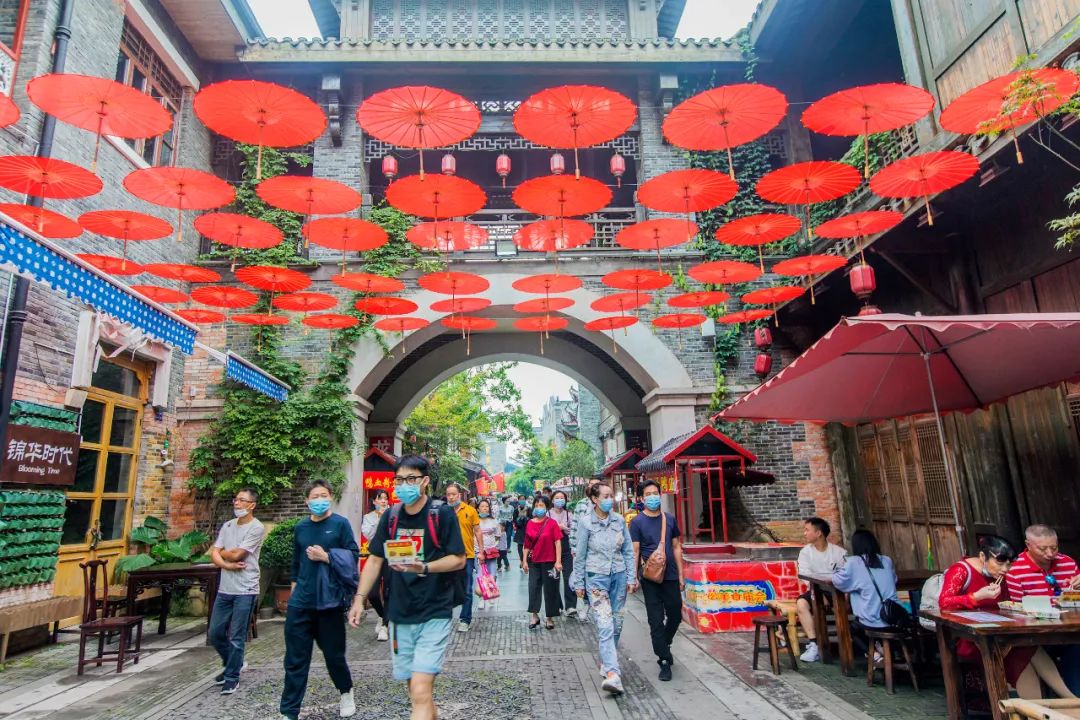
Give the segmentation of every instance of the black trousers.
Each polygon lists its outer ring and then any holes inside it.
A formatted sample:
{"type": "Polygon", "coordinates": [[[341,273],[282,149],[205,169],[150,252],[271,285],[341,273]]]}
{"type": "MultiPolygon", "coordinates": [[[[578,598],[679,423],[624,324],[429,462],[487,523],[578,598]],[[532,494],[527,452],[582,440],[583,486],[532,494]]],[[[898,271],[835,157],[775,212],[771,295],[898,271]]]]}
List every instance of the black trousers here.
{"type": "Polygon", "coordinates": [[[510,563],[508,557],[508,550],[500,550],[498,555],[496,568],[503,568],[509,571],[510,563]]]}
{"type": "Polygon", "coordinates": [[[554,562],[545,562],[537,563],[529,561],[528,586],[529,595],[528,606],[528,612],[540,614],[542,599],[546,617],[553,618],[558,616],[561,605],[559,595],[559,580],[551,577],[549,573],[554,567],[554,562]]]}
{"type": "Polygon", "coordinates": [[[681,591],[677,580],[666,580],[659,584],[642,578],[641,587],[643,592],[653,651],[659,660],[672,661],[670,646],[677,632],[682,619],[681,613],[682,607],[681,591]]]}
{"type": "Polygon", "coordinates": [[[377,615],[384,624],[388,624],[388,598],[386,594],[387,583],[385,574],[387,571],[387,566],[384,562],[383,568],[373,590],[367,600],[377,615]]]}
{"type": "Polygon", "coordinates": [[[284,685],[279,708],[281,714],[294,719],[298,717],[306,690],[313,649],[313,642],[317,644],[323,654],[327,669],[335,686],[341,694],[352,690],[353,682],[345,659],[346,641],[346,623],[345,608],[325,610],[302,610],[289,607],[287,612],[284,632],[285,638],[284,685]]]}
{"type": "Polygon", "coordinates": [[[563,568],[561,576],[563,603],[563,609],[567,610],[576,608],[578,599],[576,593],[570,588],[570,578],[574,568],[573,561],[573,556],[571,551],[569,538],[564,536],[561,542],[562,548],[561,555],[563,568]]]}

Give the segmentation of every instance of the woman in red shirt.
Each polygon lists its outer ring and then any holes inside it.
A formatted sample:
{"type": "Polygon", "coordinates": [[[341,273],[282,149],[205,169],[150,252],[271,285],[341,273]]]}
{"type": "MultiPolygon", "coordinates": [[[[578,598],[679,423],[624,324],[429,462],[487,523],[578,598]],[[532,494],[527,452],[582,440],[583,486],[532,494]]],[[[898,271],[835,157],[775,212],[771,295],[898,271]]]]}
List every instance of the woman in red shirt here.
{"type": "Polygon", "coordinates": [[[558,523],[548,516],[552,501],[546,496],[540,495],[533,500],[532,518],[526,523],[523,548],[522,571],[529,575],[528,583],[529,597],[528,610],[531,614],[529,629],[537,629],[540,623],[541,593],[547,619],[545,626],[548,630],[554,629],[554,618],[558,616],[561,605],[559,595],[559,575],[562,571],[561,539],[563,535],[558,523]]]}
{"type": "MultiPolygon", "coordinates": [[[[944,576],[939,601],[940,609],[946,611],[971,611],[976,610],[996,611],[1000,602],[1009,600],[1008,590],[1004,582],[1005,576],[1017,555],[1015,548],[1006,540],[997,536],[985,536],[980,541],[978,555],[960,561],[949,567],[944,576]]],[[[1014,687],[1021,698],[1036,699],[1042,697],[1040,680],[1046,683],[1055,693],[1064,698],[1073,698],[1051,658],[1040,648],[1027,647],[1011,649],[1006,656],[1004,663],[1007,682],[1014,687]]],[[[967,639],[957,639],[956,656],[963,662],[981,663],[980,653],[976,645],[967,639]]]]}

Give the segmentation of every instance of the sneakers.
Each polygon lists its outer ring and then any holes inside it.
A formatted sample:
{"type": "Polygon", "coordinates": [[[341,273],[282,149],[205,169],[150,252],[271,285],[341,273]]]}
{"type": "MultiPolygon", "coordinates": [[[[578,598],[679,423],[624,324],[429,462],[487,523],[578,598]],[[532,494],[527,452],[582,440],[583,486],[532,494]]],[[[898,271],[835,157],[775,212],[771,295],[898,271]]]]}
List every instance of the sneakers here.
{"type": "Polygon", "coordinates": [[[457,631],[461,633],[465,633],[469,631],[470,625],[468,622],[460,621],[457,626],[457,631]]]}
{"type": "Polygon", "coordinates": [[[230,695],[234,693],[238,690],[239,680],[233,681],[227,681],[223,683],[220,693],[222,695],[230,695]]]}
{"type": "MultiPolygon", "coordinates": [[[[215,685],[225,685],[225,674],[224,669],[222,672],[215,676],[214,681],[213,681],[215,685]]],[[[239,671],[244,672],[248,670],[248,665],[245,661],[239,671]]]]}
{"type": "Polygon", "coordinates": [[[341,694],[339,704],[339,716],[343,718],[352,717],[356,712],[356,708],[353,691],[351,688],[348,692],[341,694]]]}
{"type": "Polygon", "coordinates": [[[672,678],[671,665],[667,660],[659,661],[660,668],[658,677],[660,681],[670,681],[672,678]]]}
{"type": "Polygon", "coordinates": [[[820,651],[816,642],[814,641],[810,641],[804,653],[800,656],[800,660],[807,663],[820,662],[820,651]]]}
{"type": "Polygon", "coordinates": [[[380,622],[377,628],[377,641],[383,642],[384,641],[388,641],[389,637],[388,630],[387,626],[382,622],[380,622]]]}
{"type": "Polygon", "coordinates": [[[570,608],[565,611],[564,615],[567,617],[576,617],[577,615],[577,609],[575,608],[570,608]]]}
{"type": "Polygon", "coordinates": [[[624,693],[624,689],[618,674],[614,672],[609,672],[601,685],[601,689],[615,696],[618,696],[624,693]]]}

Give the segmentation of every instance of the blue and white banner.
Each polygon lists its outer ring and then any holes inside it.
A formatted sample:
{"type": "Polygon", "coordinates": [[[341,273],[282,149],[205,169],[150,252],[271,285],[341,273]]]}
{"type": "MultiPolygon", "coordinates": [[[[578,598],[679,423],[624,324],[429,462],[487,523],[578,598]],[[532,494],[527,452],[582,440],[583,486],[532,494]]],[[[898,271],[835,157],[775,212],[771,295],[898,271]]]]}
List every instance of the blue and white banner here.
{"type": "Polygon", "coordinates": [[[257,367],[249,363],[230,351],[226,356],[225,373],[227,377],[269,397],[280,402],[284,402],[288,398],[289,386],[257,367]]]}

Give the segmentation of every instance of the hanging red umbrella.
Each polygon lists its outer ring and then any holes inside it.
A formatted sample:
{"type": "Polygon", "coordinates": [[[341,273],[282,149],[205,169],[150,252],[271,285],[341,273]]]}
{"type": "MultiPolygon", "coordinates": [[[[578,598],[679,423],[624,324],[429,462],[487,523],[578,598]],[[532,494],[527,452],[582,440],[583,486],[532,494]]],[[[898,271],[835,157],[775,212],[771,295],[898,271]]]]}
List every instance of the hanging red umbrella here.
{"type": "Polygon", "coordinates": [[[333,217],[314,220],[302,225],[302,233],[306,240],[325,248],[341,251],[341,263],[342,273],[345,272],[347,251],[359,252],[373,250],[386,244],[389,240],[389,235],[382,227],[369,221],[343,217],[333,217]]]}
{"type": "Polygon", "coordinates": [[[702,324],[707,320],[707,316],[702,314],[686,313],[674,313],[655,317],[652,321],[653,327],[664,329],[676,329],[677,333],[678,346],[680,350],[684,347],[681,332],[682,328],[694,327],[702,324]]]}
{"type": "Polygon", "coordinates": [[[7,127],[17,122],[21,118],[21,113],[17,106],[7,94],[0,94],[0,127],[7,127]]]}
{"type": "Polygon", "coordinates": [[[715,238],[722,244],[737,246],[758,246],[759,266],[764,272],[762,245],[782,240],[797,232],[801,226],[800,221],[792,215],[781,213],[763,213],[740,218],[727,223],[716,231],[715,238]]]}
{"type": "Polygon", "coordinates": [[[165,166],[145,168],[131,172],[123,180],[124,188],[137,198],[157,205],[176,209],[177,241],[181,241],[183,234],[182,211],[187,210],[206,210],[221,207],[230,203],[235,199],[235,189],[225,181],[209,173],[190,168],[165,166]]]}
{"type": "Polygon", "coordinates": [[[526,99],[514,113],[513,121],[515,129],[519,135],[539,145],[562,149],[574,149],[575,177],[581,178],[578,157],[578,149],[608,142],[624,134],[632,125],[636,116],[636,108],[628,97],[606,88],[584,85],[567,85],[542,90],[526,99]]]}
{"type": "Polygon", "coordinates": [[[552,297],[550,298],[538,298],[520,302],[515,304],[512,309],[516,312],[525,314],[546,313],[557,312],[573,306],[575,302],[572,298],[560,297],[552,297]]]}
{"type": "Polygon", "coordinates": [[[360,193],[341,182],[309,176],[289,176],[283,175],[264,180],[257,185],[256,190],[258,197],[271,206],[306,216],[319,215],[333,215],[347,213],[359,207],[362,201],[360,193]]]}
{"type": "Polygon", "coordinates": [[[169,223],[156,217],[139,212],[124,210],[100,210],[85,213],[79,217],[78,222],[87,231],[103,236],[123,240],[122,259],[126,260],[127,245],[129,241],[144,241],[162,238],[170,234],[173,229],[169,223]]]}
{"type": "MultiPolygon", "coordinates": [[[[772,305],[775,312],[777,305],[797,298],[805,294],[805,288],[794,286],[774,286],[757,290],[744,294],[741,299],[747,305],[772,305]]],[[[777,326],[779,323],[777,318],[777,326]]]]}
{"type": "Polygon", "coordinates": [[[275,315],[259,313],[244,313],[242,314],[234,314],[229,319],[235,322],[251,325],[260,326],[274,326],[287,325],[290,321],[288,317],[280,315],[275,315]]]}
{"type": "Polygon", "coordinates": [[[542,356],[544,353],[544,340],[546,335],[549,335],[550,331],[565,329],[569,324],[568,319],[563,317],[554,317],[544,315],[540,316],[533,316],[517,319],[513,321],[513,325],[516,329],[529,332],[535,332],[539,333],[540,341],[540,350],[542,356]]]}
{"type": "Polygon", "coordinates": [[[668,274],[659,271],[646,269],[626,269],[609,273],[600,278],[603,284],[616,289],[631,290],[638,297],[642,291],[663,289],[673,282],[673,278],[668,274]]]}
{"type": "Polygon", "coordinates": [[[393,317],[391,318],[383,318],[372,324],[374,328],[387,332],[393,332],[398,333],[401,337],[403,352],[407,352],[405,337],[406,332],[418,330],[429,325],[429,321],[421,318],[413,317],[393,317]]]}
{"type": "MultiPolygon", "coordinates": [[[[35,230],[44,237],[54,239],[68,239],[76,237],[82,234],[83,228],[75,221],[59,213],[42,208],[16,203],[0,203],[0,211],[12,219],[27,227],[35,230]]],[[[0,97],[7,97],[1,94],[0,97]]]]}
{"type": "Polygon", "coordinates": [[[680,213],[700,212],[718,207],[732,200],[738,192],[737,184],[726,174],[708,169],[686,169],[666,172],[647,181],[639,187],[638,198],[641,204],[651,209],[665,212],[680,213]]]}
{"type": "Polygon", "coordinates": [[[202,88],[196,95],[193,102],[194,112],[210,130],[236,141],[258,146],[256,181],[262,178],[262,150],[264,146],[277,147],[294,147],[308,144],[322,134],[327,124],[327,118],[319,106],[306,96],[294,90],[269,82],[254,80],[226,80],[202,88]]]}
{"type": "Polygon", "coordinates": [[[225,212],[203,214],[196,219],[194,225],[197,231],[214,242],[233,247],[232,270],[238,261],[238,248],[255,249],[266,249],[280,244],[284,238],[283,233],[275,225],[242,214],[225,212]]]}
{"type": "Polygon", "coordinates": [[[736,324],[752,322],[759,320],[765,319],[773,315],[773,311],[762,309],[750,309],[737,312],[727,313],[719,318],[719,322],[726,324],[736,324]]]}
{"type": "Polygon", "coordinates": [[[344,288],[367,294],[398,292],[404,290],[405,286],[401,281],[381,275],[361,272],[352,272],[336,275],[331,278],[332,282],[344,288]]]}
{"type": "Polygon", "coordinates": [[[475,249],[488,245],[489,233],[481,226],[466,222],[456,221],[443,221],[441,222],[425,222],[415,225],[406,232],[406,239],[421,249],[434,250],[445,253],[475,249]]]}
{"type": "Polygon", "coordinates": [[[104,134],[132,139],[152,138],[162,134],[172,127],[172,118],[159,100],[141,91],[111,79],[70,73],[53,73],[34,78],[28,82],[26,90],[28,98],[43,111],[66,123],[95,133],[96,139],[91,169],[96,170],[101,138],[104,134]]]}
{"type": "Polygon", "coordinates": [[[372,315],[406,315],[419,309],[416,303],[406,299],[394,297],[370,297],[357,300],[354,305],[357,310],[372,315]]]}
{"type": "Polygon", "coordinates": [[[488,331],[494,329],[498,324],[495,319],[465,315],[457,315],[444,317],[440,319],[441,324],[450,329],[463,331],[466,341],[466,351],[467,356],[471,354],[471,334],[475,332],[488,331]]]}
{"type": "Polygon", "coordinates": [[[808,129],[821,134],[833,136],[863,136],[864,176],[869,178],[869,155],[868,134],[891,131],[912,124],[928,114],[934,107],[934,97],[924,89],[901,83],[881,83],[851,88],[834,93],[810,105],[802,114],[802,122],[808,129]]]}
{"type": "Polygon", "coordinates": [[[644,221],[625,227],[616,234],[616,241],[623,247],[634,250],[655,250],[657,259],[657,271],[663,273],[661,248],[672,247],[686,243],[698,233],[698,227],[694,222],[663,218],[644,221]]]}
{"type": "Polygon", "coordinates": [[[272,303],[274,307],[284,310],[307,313],[328,310],[337,305],[337,299],[332,295],[320,292],[296,292],[275,297],[272,303]]]}
{"type": "MultiPolygon", "coordinates": [[[[870,236],[891,229],[903,221],[902,213],[890,210],[873,210],[839,216],[823,223],[815,229],[815,234],[823,238],[835,239],[870,236]]],[[[864,250],[860,244],[860,256],[864,250]]]]}
{"type": "Polygon", "coordinates": [[[512,284],[512,288],[524,293],[548,295],[554,293],[561,293],[573,291],[582,287],[582,280],[575,276],[546,273],[528,276],[515,280],[512,284]]]}
{"type": "Polygon", "coordinates": [[[759,180],[756,186],[756,193],[768,202],[785,205],[801,205],[824,202],[837,199],[851,192],[860,184],[860,175],[856,169],[847,164],[833,161],[809,161],[791,165],[769,172],[759,180]]]}
{"type": "Polygon", "coordinates": [[[392,145],[420,149],[420,180],[425,179],[423,150],[452,145],[470,137],[480,128],[481,114],[474,104],[460,95],[443,89],[427,86],[403,86],[382,91],[371,96],[361,104],[356,113],[357,122],[366,133],[392,145]]]}
{"type": "Polygon", "coordinates": [[[159,286],[134,284],[128,287],[143,295],[152,301],[163,304],[171,304],[188,302],[190,298],[187,294],[174,289],[159,286]]]}
{"type": "Polygon", "coordinates": [[[194,308],[187,308],[174,310],[176,314],[190,322],[198,324],[214,324],[224,322],[226,318],[224,314],[216,311],[194,308]]]}
{"type": "Polygon", "coordinates": [[[706,307],[724,304],[730,297],[729,293],[722,291],[698,291],[678,295],[668,299],[668,305],[672,307],[681,308],[695,308],[706,307]]]}
{"type": "Polygon", "coordinates": [[[146,272],[162,278],[191,283],[213,283],[221,280],[220,274],[210,269],[192,265],[173,263],[156,263],[143,266],[146,272]]]}
{"type": "Polygon", "coordinates": [[[929,226],[934,224],[929,199],[930,195],[939,193],[961,184],[978,173],[979,164],[977,159],[969,153],[958,151],[935,151],[901,159],[887,166],[875,174],[870,181],[871,190],[882,197],[901,198],[920,197],[924,199],[929,226]]]}
{"type": "Polygon", "coordinates": [[[460,177],[444,175],[434,175],[425,179],[418,176],[403,177],[390,184],[386,192],[386,200],[395,208],[409,214],[437,220],[469,215],[477,212],[485,205],[487,198],[486,193],[476,184],[460,177]]]}
{"type": "Polygon", "coordinates": [[[144,267],[136,262],[112,256],[96,254],[80,253],[75,256],[103,272],[118,276],[133,276],[144,272],[144,267]]]}
{"type": "Polygon", "coordinates": [[[676,106],[665,118],[662,127],[665,138],[675,146],[690,150],[727,150],[730,179],[735,180],[731,149],[754,140],[775,128],[787,113],[787,101],[783,94],[772,87],[754,83],[743,83],[718,87],[699,93],[676,106]]]}
{"type": "Polygon", "coordinates": [[[0,186],[20,194],[31,195],[44,198],[66,199],[86,197],[94,195],[101,191],[103,184],[100,178],[84,168],[62,160],[32,156],[0,156],[0,186]]]}
{"type": "Polygon", "coordinates": [[[516,246],[525,251],[554,252],[575,248],[587,244],[595,234],[591,224],[585,221],[565,218],[558,218],[551,220],[543,220],[523,225],[512,237],[516,246]]]}
{"type": "Polygon", "coordinates": [[[773,266],[772,272],[778,275],[792,277],[810,277],[811,303],[815,303],[813,276],[825,274],[846,266],[846,259],[835,255],[821,254],[812,254],[788,259],[780,262],[773,266]]]}
{"type": "Polygon", "coordinates": [[[238,280],[250,286],[273,293],[282,292],[294,292],[305,289],[311,284],[311,279],[304,273],[284,267],[268,266],[247,266],[236,271],[235,275],[238,280]]]}
{"type": "Polygon", "coordinates": [[[601,297],[591,303],[589,308],[598,312],[617,312],[624,313],[628,310],[633,310],[648,304],[652,301],[652,295],[635,292],[627,292],[623,293],[617,293],[601,297]]]}
{"type": "Polygon", "coordinates": [[[301,322],[306,326],[318,329],[325,329],[338,330],[353,327],[359,323],[359,319],[353,316],[340,314],[328,313],[313,315],[308,315],[303,318],[301,322]]]}
{"type": "Polygon", "coordinates": [[[625,329],[637,323],[638,319],[634,316],[621,315],[617,316],[610,316],[599,318],[584,324],[584,329],[589,331],[604,332],[610,332],[614,355],[618,352],[614,331],[617,329],[625,329]]]}
{"type": "Polygon", "coordinates": [[[687,274],[693,279],[704,284],[732,284],[749,282],[759,277],[762,273],[761,269],[749,263],[738,261],[722,261],[703,262],[688,269],[687,274]]]}
{"type": "Polygon", "coordinates": [[[1018,163],[1024,162],[1015,131],[1018,127],[1045,117],[1065,103],[1077,92],[1080,80],[1074,71],[1051,68],[1039,68],[1016,71],[990,80],[962,94],[945,107],[940,116],[940,124],[946,130],[962,134],[981,132],[1008,132],[1012,135],[1018,163]]]}
{"type": "Polygon", "coordinates": [[[492,301],[486,298],[470,297],[456,298],[437,301],[429,305],[432,311],[443,313],[467,313],[479,311],[491,306],[492,301]]]}
{"type": "Polygon", "coordinates": [[[237,309],[254,306],[258,301],[258,295],[242,288],[227,286],[206,286],[191,290],[191,297],[195,301],[208,306],[229,309],[237,309]]]}
{"type": "Polygon", "coordinates": [[[432,292],[454,296],[461,295],[473,295],[487,290],[490,286],[490,281],[483,277],[472,273],[449,271],[428,274],[418,277],[417,284],[422,288],[432,292]]]}
{"type": "Polygon", "coordinates": [[[528,180],[517,187],[512,194],[513,202],[523,209],[534,214],[558,217],[584,215],[598,211],[608,205],[612,198],[612,192],[606,185],[594,179],[582,177],[576,178],[565,175],[549,175],[528,180]]]}

